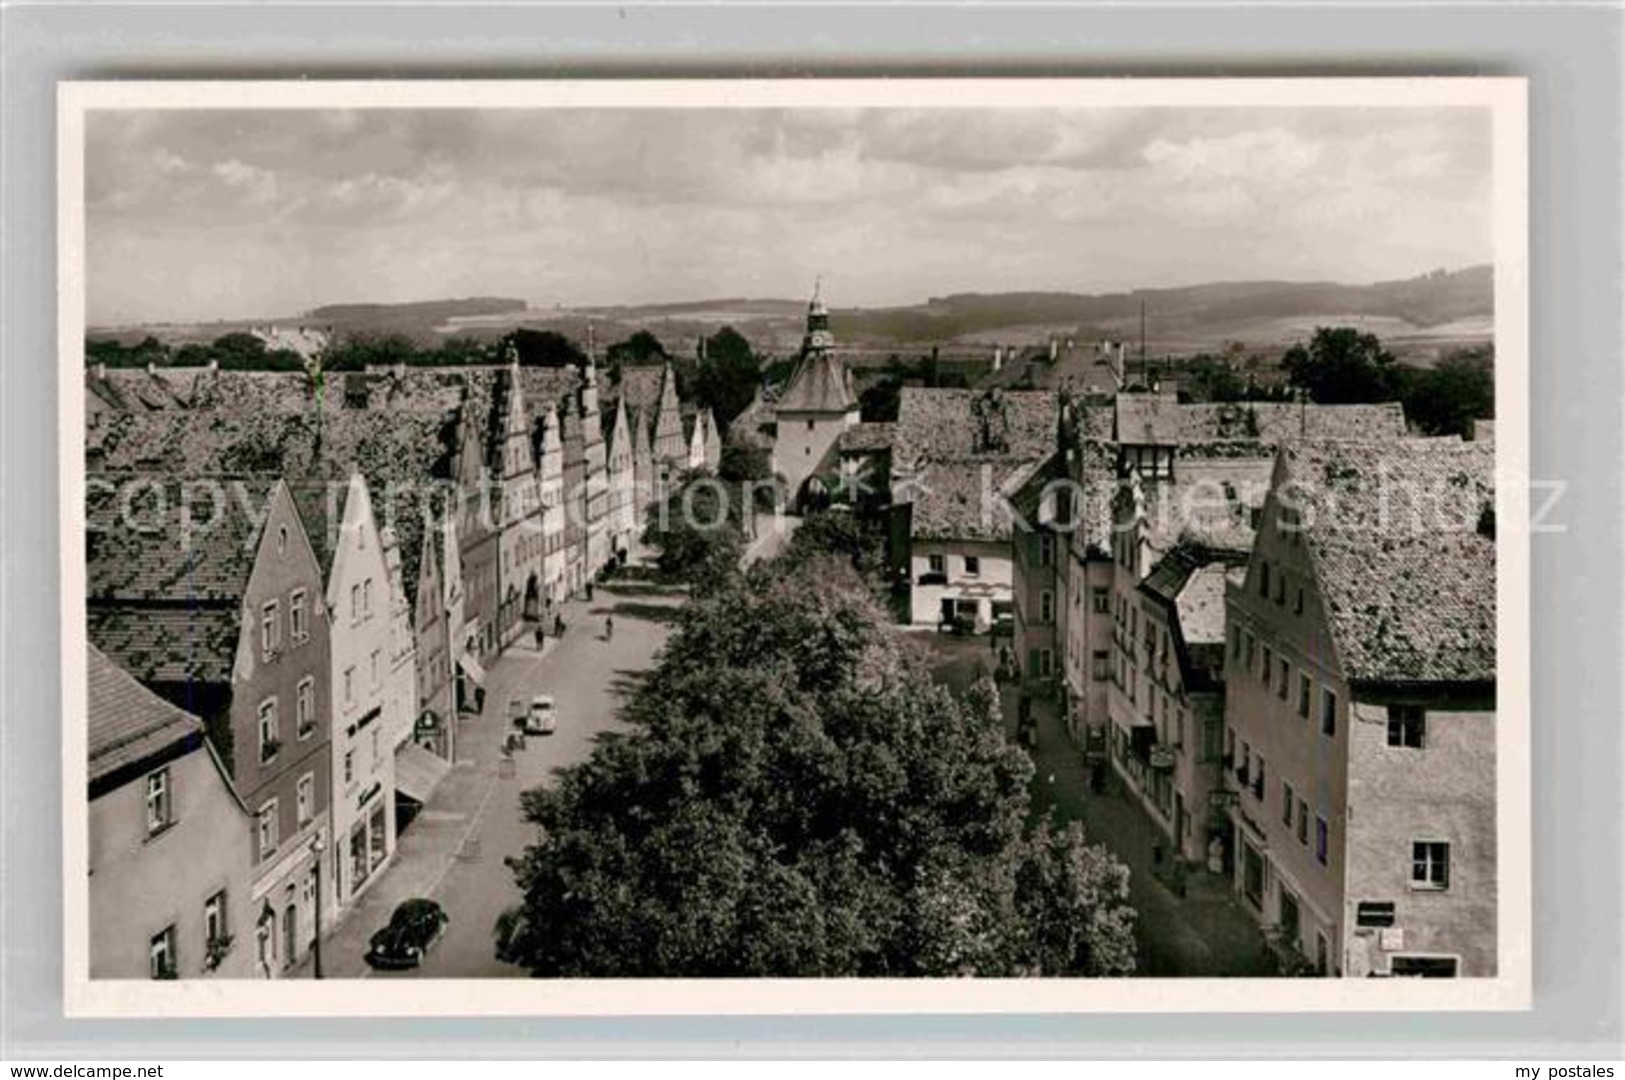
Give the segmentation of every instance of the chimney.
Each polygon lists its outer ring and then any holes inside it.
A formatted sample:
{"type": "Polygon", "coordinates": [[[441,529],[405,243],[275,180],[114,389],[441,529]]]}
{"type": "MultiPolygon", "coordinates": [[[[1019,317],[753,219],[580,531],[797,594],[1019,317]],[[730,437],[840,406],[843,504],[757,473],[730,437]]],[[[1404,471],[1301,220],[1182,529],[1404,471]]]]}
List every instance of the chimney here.
{"type": "Polygon", "coordinates": [[[149,361],[146,365],[146,373],[150,376],[155,376],[156,371],[154,363],[149,361]]]}
{"type": "Polygon", "coordinates": [[[210,372],[217,372],[218,368],[218,360],[212,356],[207,365],[207,370],[210,372]]]}
{"type": "Polygon", "coordinates": [[[1002,348],[996,344],[993,348],[992,361],[992,371],[997,372],[1002,369],[1003,361],[1002,348]]]}
{"type": "Polygon", "coordinates": [[[1056,360],[1058,355],[1058,343],[1056,338],[1052,336],[1049,340],[1048,345],[1048,354],[1049,362],[1053,364],[1056,360]]]}
{"type": "Polygon", "coordinates": [[[107,368],[104,362],[97,362],[94,367],[95,377],[99,380],[105,380],[107,368]]]}

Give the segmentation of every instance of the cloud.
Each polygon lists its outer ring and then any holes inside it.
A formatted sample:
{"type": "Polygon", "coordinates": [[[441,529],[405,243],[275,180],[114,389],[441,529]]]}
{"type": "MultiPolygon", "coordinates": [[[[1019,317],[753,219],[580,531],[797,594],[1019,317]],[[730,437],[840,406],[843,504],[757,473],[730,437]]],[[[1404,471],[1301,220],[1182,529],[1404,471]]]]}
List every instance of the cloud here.
{"type": "Polygon", "coordinates": [[[742,293],[798,295],[817,272],[840,282],[848,303],[912,302],[932,292],[1018,288],[1114,289],[1213,278],[1308,276],[1349,280],[1393,276],[1489,259],[1489,114],[1467,109],[946,109],[342,110],[189,110],[91,113],[86,132],[92,319],[277,314],[336,299],[393,299],[479,291],[577,303],[742,293]],[[153,267],[185,262],[183,288],[153,267]]]}

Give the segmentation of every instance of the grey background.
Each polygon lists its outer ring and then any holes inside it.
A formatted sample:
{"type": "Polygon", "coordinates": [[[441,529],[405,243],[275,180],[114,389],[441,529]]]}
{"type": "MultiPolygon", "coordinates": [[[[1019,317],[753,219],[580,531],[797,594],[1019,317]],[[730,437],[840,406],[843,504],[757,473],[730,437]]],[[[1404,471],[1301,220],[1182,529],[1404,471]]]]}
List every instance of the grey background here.
{"type": "Polygon", "coordinates": [[[1625,1020],[1622,986],[1621,611],[1621,9],[1617,5],[1232,7],[1190,4],[1133,7],[684,8],[74,7],[9,8],[3,12],[4,246],[0,504],[0,786],[0,1057],[88,1058],[787,1054],[864,1055],[1516,1056],[1535,1061],[1620,1057],[1625,1020]],[[61,1016],[58,544],[56,436],[54,82],[65,77],[269,77],[921,74],[1521,74],[1531,78],[1531,449],[1534,475],[1569,483],[1554,517],[1567,531],[1533,538],[1535,1010],[1518,1014],[903,1017],[538,1020],[66,1021],[61,1016]]]}

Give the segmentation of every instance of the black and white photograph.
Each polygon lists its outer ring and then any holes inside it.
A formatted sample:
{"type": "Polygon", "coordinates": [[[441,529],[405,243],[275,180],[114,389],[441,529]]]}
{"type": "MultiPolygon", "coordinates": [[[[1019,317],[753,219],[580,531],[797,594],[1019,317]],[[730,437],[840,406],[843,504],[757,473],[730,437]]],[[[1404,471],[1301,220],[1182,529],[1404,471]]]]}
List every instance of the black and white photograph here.
{"type": "Polygon", "coordinates": [[[99,1015],[649,1012],[1519,1008],[1530,991],[1524,82],[1505,78],[1398,79],[81,83],[62,87],[61,142],[64,643],[65,958],[69,1009],[99,1015]]]}

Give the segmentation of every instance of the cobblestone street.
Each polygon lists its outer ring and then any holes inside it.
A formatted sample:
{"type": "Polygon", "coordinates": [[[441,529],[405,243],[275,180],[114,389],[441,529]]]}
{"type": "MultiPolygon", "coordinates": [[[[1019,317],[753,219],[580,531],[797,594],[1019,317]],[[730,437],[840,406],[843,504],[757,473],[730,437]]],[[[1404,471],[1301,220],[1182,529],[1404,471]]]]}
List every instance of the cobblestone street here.
{"type": "MultiPolygon", "coordinates": [[[[633,578],[596,587],[594,600],[572,599],[562,607],[568,629],[562,639],[548,638],[542,651],[516,644],[489,667],[483,713],[460,720],[457,762],[398,842],[397,857],[323,942],[324,975],[329,978],[388,977],[519,977],[524,973],[495,959],[493,926],[501,911],[518,900],[504,857],[520,855],[534,829],[520,818],[520,793],[548,781],[554,770],[590,756],[597,734],[618,727],[617,711],[624,696],[664,642],[682,593],[633,578]],[[445,935],[418,970],[375,973],[364,961],[368,941],[401,900],[424,896],[441,902],[450,919],[445,935]],[[554,736],[531,736],[516,755],[513,774],[502,775],[500,747],[507,730],[506,703],[542,691],[556,697],[561,720],[554,736]],[[604,638],[604,620],[614,617],[613,639],[604,638]]],[[[311,977],[309,959],[288,977],[311,977]]]]}

